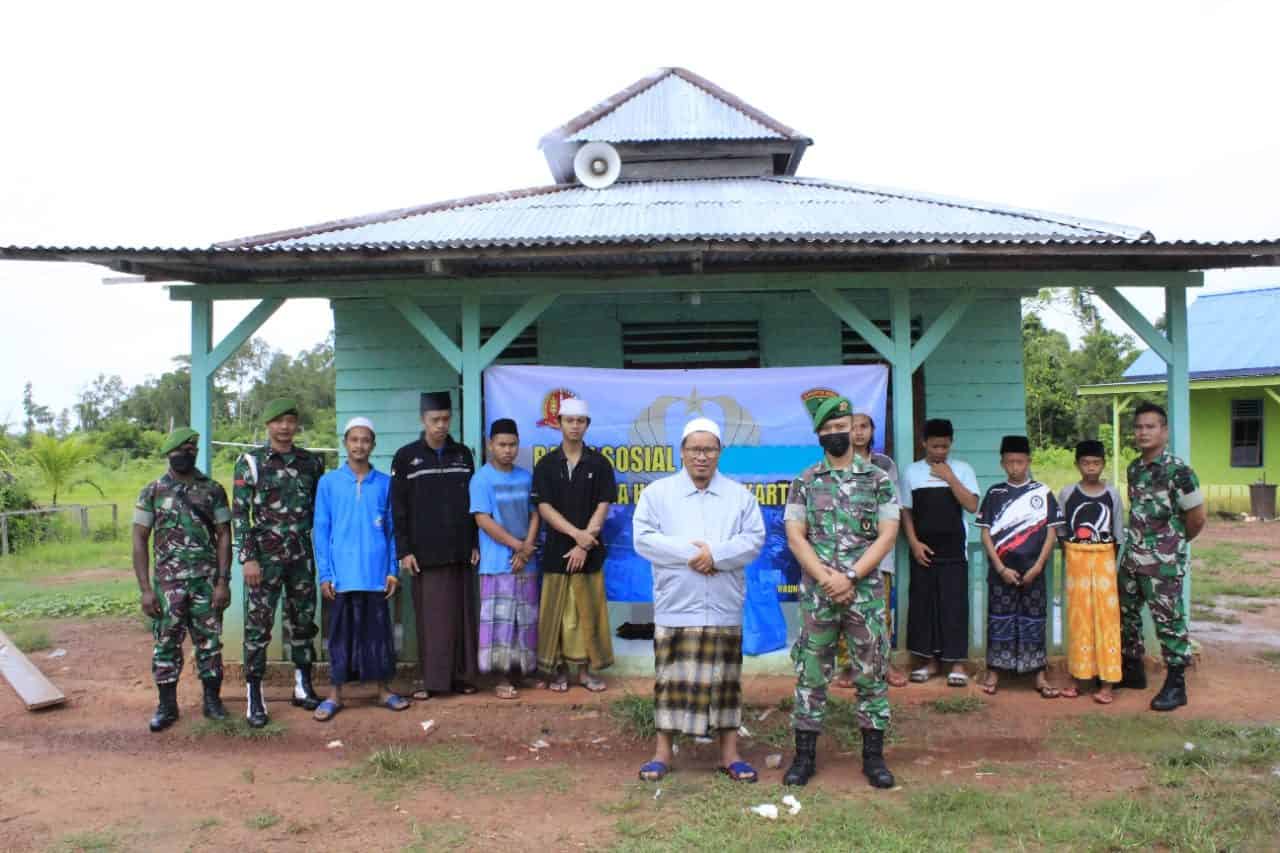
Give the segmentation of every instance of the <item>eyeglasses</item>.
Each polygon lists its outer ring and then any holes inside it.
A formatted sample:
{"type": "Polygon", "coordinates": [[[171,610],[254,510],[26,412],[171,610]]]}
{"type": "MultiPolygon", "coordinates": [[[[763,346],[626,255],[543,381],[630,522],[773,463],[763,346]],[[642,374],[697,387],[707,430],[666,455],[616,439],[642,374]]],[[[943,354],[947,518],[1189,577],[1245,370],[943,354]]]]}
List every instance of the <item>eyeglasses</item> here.
{"type": "Polygon", "coordinates": [[[685,447],[684,452],[695,458],[701,457],[706,458],[711,458],[719,455],[720,451],[720,447],[685,447]]]}

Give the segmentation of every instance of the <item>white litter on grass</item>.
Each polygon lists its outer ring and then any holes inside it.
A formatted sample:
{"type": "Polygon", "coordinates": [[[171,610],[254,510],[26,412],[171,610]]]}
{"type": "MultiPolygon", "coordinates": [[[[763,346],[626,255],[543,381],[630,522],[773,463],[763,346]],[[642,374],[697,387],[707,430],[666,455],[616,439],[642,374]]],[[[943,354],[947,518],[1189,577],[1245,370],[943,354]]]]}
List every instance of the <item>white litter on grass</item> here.
{"type": "Polygon", "coordinates": [[[67,653],[67,650],[64,648],[57,648],[47,654],[47,658],[51,658],[52,659],[64,657],[67,653]]]}
{"type": "Polygon", "coordinates": [[[797,798],[792,795],[783,796],[782,803],[789,807],[789,814],[794,815],[798,814],[802,807],[797,798]]]}
{"type": "Polygon", "coordinates": [[[765,765],[769,769],[776,769],[781,766],[783,759],[783,755],[780,753],[774,753],[766,757],[765,765]]]}
{"type": "Polygon", "coordinates": [[[1273,776],[1280,778],[1280,765],[1275,766],[1271,772],[1273,776]]]}
{"type": "Polygon", "coordinates": [[[434,719],[430,720],[422,721],[420,725],[424,733],[430,733],[435,726],[436,725],[434,719]]]}
{"type": "Polygon", "coordinates": [[[1194,751],[1195,745],[1191,742],[1184,742],[1184,750],[1188,752],[1194,751]]]}
{"type": "Polygon", "coordinates": [[[653,798],[655,801],[658,800],[662,793],[662,789],[658,787],[655,791],[653,798]]]}
{"type": "Polygon", "coordinates": [[[679,744],[673,742],[672,747],[672,753],[674,754],[678,754],[679,752],[679,744]]]}
{"type": "Polygon", "coordinates": [[[694,737],[695,743],[702,744],[709,744],[713,742],[713,738],[703,736],[694,737]]]}
{"type": "Polygon", "coordinates": [[[779,814],[777,806],[771,803],[766,803],[751,807],[751,811],[756,814],[771,820],[776,820],[779,814]]]}
{"type": "Polygon", "coordinates": [[[338,749],[343,747],[343,742],[340,740],[333,740],[327,743],[327,749],[338,749]]]}
{"type": "Polygon", "coordinates": [[[766,719],[774,712],[775,708],[767,708],[756,716],[757,721],[763,721],[766,719]]]}
{"type": "Polygon", "coordinates": [[[738,732],[739,737],[744,738],[748,738],[752,736],[748,728],[744,725],[739,727],[738,732]]]}
{"type": "Polygon", "coordinates": [[[551,745],[543,739],[538,739],[530,745],[533,750],[539,750],[548,749],[551,745]]]}
{"type": "Polygon", "coordinates": [[[606,742],[609,738],[601,736],[603,737],[598,737],[591,740],[590,743],[593,745],[597,745],[606,742]]]}

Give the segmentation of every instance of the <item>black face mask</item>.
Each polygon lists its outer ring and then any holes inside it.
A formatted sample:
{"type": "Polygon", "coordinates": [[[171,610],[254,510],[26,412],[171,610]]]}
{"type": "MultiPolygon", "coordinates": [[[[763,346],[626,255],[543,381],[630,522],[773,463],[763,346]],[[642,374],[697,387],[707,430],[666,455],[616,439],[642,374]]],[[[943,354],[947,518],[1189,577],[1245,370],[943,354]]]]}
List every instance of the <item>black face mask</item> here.
{"type": "Polygon", "coordinates": [[[196,454],[189,452],[174,453],[168,457],[170,466],[175,473],[183,475],[187,474],[194,470],[196,461],[196,454]]]}
{"type": "Polygon", "coordinates": [[[848,452],[851,446],[851,434],[847,432],[838,432],[819,435],[819,442],[826,453],[833,458],[840,458],[848,452]]]}

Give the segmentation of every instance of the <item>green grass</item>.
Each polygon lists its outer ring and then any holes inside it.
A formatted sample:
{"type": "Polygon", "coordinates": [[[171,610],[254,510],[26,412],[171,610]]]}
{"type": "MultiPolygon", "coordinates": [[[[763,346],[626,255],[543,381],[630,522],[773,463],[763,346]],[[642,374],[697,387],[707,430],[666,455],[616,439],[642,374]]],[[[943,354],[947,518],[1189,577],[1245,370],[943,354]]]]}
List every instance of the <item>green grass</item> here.
{"type": "Polygon", "coordinates": [[[245,820],[245,824],[246,828],[257,830],[265,830],[273,827],[280,823],[282,819],[280,815],[272,811],[268,810],[254,815],[245,820]]]}
{"type": "Polygon", "coordinates": [[[54,853],[105,853],[125,849],[117,834],[108,830],[98,830],[73,833],[63,837],[49,849],[54,853]]]}
{"type": "Polygon", "coordinates": [[[1274,667],[1280,668],[1280,650],[1266,650],[1259,653],[1258,657],[1269,664],[1274,667]]]}
{"type": "Polygon", "coordinates": [[[52,640],[44,625],[18,622],[1,626],[4,632],[18,649],[26,653],[44,650],[52,647],[52,640]]]}
{"type": "Polygon", "coordinates": [[[609,703],[608,713],[625,735],[640,740],[653,740],[656,736],[656,729],[654,719],[654,697],[628,693],[621,698],[609,703]]]}
{"type": "Polygon", "coordinates": [[[1167,766],[1184,763],[1191,758],[1220,766],[1225,763],[1237,766],[1260,766],[1267,762],[1280,763],[1280,727],[1241,725],[1210,720],[1185,720],[1148,714],[1132,717],[1096,713],[1060,721],[1051,729],[1049,741],[1056,749],[1077,754],[1093,752],[1135,754],[1152,760],[1155,764],[1167,766]],[[1189,754],[1185,749],[1186,742],[1196,746],[1189,754]]]}
{"type": "Polygon", "coordinates": [[[407,853],[426,853],[432,851],[462,849],[466,847],[471,830],[466,824],[454,821],[448,822],[437,822],[426,826],[415,824],[413,828],[414,842],[404,848],[407,853]]]}
{"type": "Polygon", "coordinates": [[[394,745],[375,750],[359,763],[327,774],[327,779],[366,786],[380,799],[392,799],[410,786],[428,782],[451,791],[472,789],[500,794],[519,795],[537,792],[566,792],[572,788],[573,781],[569,767],[551,766],[513,769],[488,765],[473,749],[455,744],[446,743],[427,747],[410,747],[394,745]]]}
{"type": "Polygon", "coordinates": [[[201,832],[216,828],[222,825],[222,820],[215,817],[211,817],[197,821],[193,828],[196,832],[201,832]]]}
{"type": "Polygon", "coordinates": [[[981,698],[974,696],[957,696],[937,699],[925,704],[929,709],[939,714],[967,714],[981,710],[987,705],[981,698]]]}
{"type": "Polygon", "coordinates": [[[245,719],[231,715],[227,719],[221,720],[199,719],[192,723],[188,730],[189,735],[197,739],[214,737],[235,738],[251,740],[267,740],[281,737],[289,730],[286,723],[272,719],[266,726],[257,729],[249,727],[245,719]]]}
{"type": "Polygon", "coordinates": [[[1191,618],[1196,621],[1222,623],[1223,624],[1240,624],[1240,618],[1228,612],[1224,613],[1214,608],[1198,604],[1193,604],[1191,610],[1191,618]]]}

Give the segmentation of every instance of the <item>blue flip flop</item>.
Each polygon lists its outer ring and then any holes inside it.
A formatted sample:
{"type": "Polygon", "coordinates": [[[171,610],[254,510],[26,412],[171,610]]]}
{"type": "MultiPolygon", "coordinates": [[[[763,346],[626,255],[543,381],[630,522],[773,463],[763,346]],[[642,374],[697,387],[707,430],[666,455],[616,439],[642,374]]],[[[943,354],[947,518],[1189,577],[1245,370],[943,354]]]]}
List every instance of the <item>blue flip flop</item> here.
{"type": "Polygon", "coordinates": [[[393,711],[403,711],[410,707],[410,702],[397,694],[392,693],[386,699],[377,703],[393,711]]]}
{"type": "Polygon", "coordinates": [[[722,767],[718,768],[719,772],[726,775],[735,782],[741,782],[754,783],[758,781],[758,773],[749,763],[740,760],[733,763],[726,767],[722,767]]]}
{"type": "Polygon", "coordinates": [[[651,782],[656,782],[661,780],[669,773],[670,769],[666,763],[657,760],[647,762],[640,768],[639,777],[642,781],[651,782]]]}
{"type": "Polygon", "coordinates": [[[316,708],[313,714],[313,718],[317,721],[324,722],[328,722],[341,711],[344,706],[329,699],[324,699],[316,708]]]}

